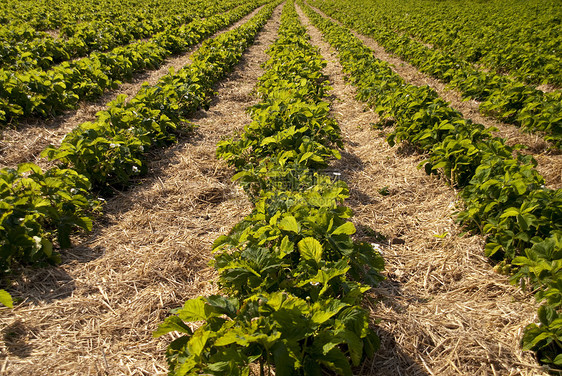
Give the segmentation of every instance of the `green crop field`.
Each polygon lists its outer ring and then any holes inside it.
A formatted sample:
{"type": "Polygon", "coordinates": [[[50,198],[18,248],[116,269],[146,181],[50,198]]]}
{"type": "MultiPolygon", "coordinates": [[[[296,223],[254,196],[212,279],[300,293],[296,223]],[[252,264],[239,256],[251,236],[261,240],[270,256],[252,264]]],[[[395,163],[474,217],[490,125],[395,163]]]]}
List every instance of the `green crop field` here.
{"type": "Polygon", "coordinates": [[[0,373],[8,375],[46,374],[51,375],[545,375],[562,373],[562,1],[382,0],[252,0],[244,2],[208,0],[74,1],[0,1],[0,314],[0,373]]]}

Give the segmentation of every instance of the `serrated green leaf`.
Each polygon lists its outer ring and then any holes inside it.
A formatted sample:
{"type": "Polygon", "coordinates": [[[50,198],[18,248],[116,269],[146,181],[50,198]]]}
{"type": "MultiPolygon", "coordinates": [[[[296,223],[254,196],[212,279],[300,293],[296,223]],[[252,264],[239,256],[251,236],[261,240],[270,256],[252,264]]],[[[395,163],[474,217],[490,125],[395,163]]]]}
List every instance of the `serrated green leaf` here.
{"type": "Polygon", "coordinates": [[[278,226],[281,230],[294,232],[295,233],[299,233],[299,225],[295,217],[289,215],[284,217],[278,222],[278,226]]]}
{"type": "Polygon", "coordinates": [[[208,331],[201,328],[195,332],[190,339],[187,345],[189,353],[196,356],[200,356],[203,351],[208,340],[211,336],[211,332],[208,331]]]}
{"type": "Polygon", "coordinates": [[[280,251],[279,257],[282,258],[291,253],[294,251],[294,243],[289,240],[288,236],[285,236],[282,240],[280,245],[279,248],[279,253],[280,251]]]}
{"type": "Polygon", "coordinates": [[[298,243],[298,247],[302,257],[308,260],[313,260],[317,262],[317,263],[321,261],[322,255],[322,246],[319,241],[311,237],[308,237],[303,239],[298,243]]]}
{"type": "Polygon", "coordinates": [[[173,315],[166,318],[162,324],[160,324],[157,330],[153,332],[153,337],[159,337],[170,332],[175,331],[188,334],[192,334],[191,329],[177,316],[173,315]]]}
{"type": "Polygon", "coordinates": [[[348,304],[336,299],[332,299],[327,301],[319,301],[313,304],[314,313],[312,317],[312,321],[316,324],[321,324],[328,320],[335,315],[342,309],[348,306],[348,304]]]}
{"type": "Polygon", "coordinates": [[[181,320],[188,321],[200,321],[209,319],[209,318],[218,316],[218,314],[211,309],[213,308],[205,303],[205,298],[201,297],[197,297],[199,298],[192,299],[185,302],[183,307],[176,312],[178,316],[181,320]]]}

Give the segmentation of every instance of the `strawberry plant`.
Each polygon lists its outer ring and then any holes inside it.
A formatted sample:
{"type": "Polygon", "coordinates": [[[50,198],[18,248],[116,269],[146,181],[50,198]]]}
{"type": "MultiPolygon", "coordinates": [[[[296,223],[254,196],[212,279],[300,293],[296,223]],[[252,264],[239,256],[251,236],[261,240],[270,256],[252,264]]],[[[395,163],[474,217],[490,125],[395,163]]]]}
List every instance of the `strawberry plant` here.
{"type": "Polygon", "coordinates": [[[120,84],[119,80],[131,78],[133,73],[160,66],[168,56],[186,51],[190,47],[224,27],[238,20],[259,5],[262,1],[255,1],[239,6],[223,14],[217,14],[203,20],[196,20],[186,25],[170,25],[147,41],[140,41],[124,46],[120,46],[108,52],[95,52],[86,58],[65,62],[46,71],[34,68],[19,72],[0,69],[0,123],[7,123],[22,117],[36,116],[47,117],[59,114],[66,110],[74,108],[80,100],[98,97],[108,90],[114,89],[120,84]]]}
{"type": "Polygon", "coordinates": [[[225,140],[217,145],[217,155],[236,167],[237,174],[233,177],[245,187],[255,205],[252,213],[234,227],[228,235],[218,238],[213,245],[214,261],[222,294],[189,300],[162,324],[155,336],[174,331],[182,335],[169,345],[167,355],[171,375],[205,374],[224,375],[249,375],[253,362],[258,364],[260,376],[273,367],[278,375],[320,375],[324,370],[343,375],[352,375],[352,366],[357,366],[378,347],[378,338],[369,326],[367,311],[359,306],[366,292],[381,279],[379,272],[383,267],[382,257],[368,244],[354,241],[355,226],[348,220],[353,213],[342,204],[348,193],[347,185],[319,173],[318,169],[327,165],[328,158],[340,157],[336,147],[341,144],[339,128],[329,116],[329,104],[323,101],[328,86],[321,72],[325,64],[305,37],[306,30],[300,25],[292,2],[287,2],[283,10],[279,37],[268,51],[271,58],[265,65],[266,73],[260,78],[257,90],[262,95],[262,102],[250,108],[252,120],[238,140],[225,140]],[[204,321],[195,331],[188,322],[204,321]]]}
{"type": "Polygon", "coordinates": [[[355,366],[359,365],[364,353],[371,353],[378,345],[378,340],[368,328],[368,314],[363,309],[337,299],[323,299],[313,302],[309,299],[301,299],[281,290],[270,294],[265,293],[252,295],[242,300],[220,296],[213,296],[190,300],[163,324],[156,334],[163,334],[173,330],[185,334],[170,345],[167,351],[167,356],[170,363],[170,374],[179,375],[195,374],[230,375],[249,375],[251,363],[258,361],[261,375],[265,375],[265,370],[275,364],[276,375],[321,375],[321,369],[326,369],[340,375],[352,375],[349,357],[355,366]],[[203,325],[194,331],[184,322],[204,321],[203,325]]]}
{"type": "MultiPolygon", "coordinates": [[[[465,59],[463,53],[457,56],[446,51],[428,46],[405,33],[395,33],[395,24],[388,21],[388,13],[394,6],[386,7],[376,6],[374,2],[383,0],[366,0],[362,2],[311,1],[311,3],[350,27],[372,37],[388,51],[401,57],[422,71],[439,79],[460,90],[465,98],[481,101],[480,110],[485,114],[491,115],[505,122],[524,127],[526,131],[544,133],[546,140],[551,141],[555,148],[560,148],[562,137],[562,114],[560,104],[560,91],[546,93],[509,76],[491,71],[484,71],[465,59]],[[379,17],[374,17],[369,13],[364,11],[365,6],[382,13],[379,17]]],[[[560,59],[556,58],[549,65],[547,78],[557,77],[556,69],[551,68],[560,65],[560,59]]],[[[408,10],[408,20],[411,12],[416,12],[417,6],[408,10]]],[[[405,17],[394,18],[394,22],[401,23],[405,17]]],[[[437,15],[432,8],[430,19],[437,15]]],[[[439,33],[443,25],[439,22],[439,33]]],[[[524,72],[522,77],[529,77],[524,72]]],[[[415,30],[423,30],[423,26],[415,30]]],[[[505,54],[499,51],[498,55],[505,54]]]]}
{"type": "Polygon", "coordinates": [[[30,263],[47,260],[58,262],[58,257],[51,239],[54,235],[62,249],[70,246],[70,235],[72,230],[77,227],[87,230],[92,229],[91,212],[100,205],[90,194],[90,184],[87,178],[71,170],[54,168],[44,172],[34,164],[22,164],[16,169],[4,169],[0,171],[0,272],[3,273],[9,270],[13,262],[30,263]]]}
{"type": "Polygon", "coordinates": [[[486,236],[486,254],[493,259],[511,263],[514,275],[512,279],[513,283],[531,284],[538,300],[544,302],[539,311],[540,324],[529,324],[522,338],[523,348],[535,350],[540,360],[550,365],[553,370],[558,369],[562,352],[559,337],[559,324],[562,296],[559,292],[562,276],[558,270],[562,255],[559,251],[559,235],[562,230],[562,191],[544,188],[544,180],[535,169],[536,161],[530,156],[513,156],[517,151],[506,145],[504,140],[491,136],[490,131],[463,119],[461,114],[447,106],[429,87],[415,87],[404,82],[381,62],[356,38],[347,30],[324,19],[310,9],[305,8],[311,19],[322,31],[326,39],[337,49],[341,61],[353,84],[358,86],[359,98],[366,101],[382,115],[392,119],[395,126],[388,138],[388,143],[407,142],[428,155],[428,159],[422,163],[428,173],[436,173],[458,188],[466,206],[458,214],[458,220],[468,228],[486,236]]]}

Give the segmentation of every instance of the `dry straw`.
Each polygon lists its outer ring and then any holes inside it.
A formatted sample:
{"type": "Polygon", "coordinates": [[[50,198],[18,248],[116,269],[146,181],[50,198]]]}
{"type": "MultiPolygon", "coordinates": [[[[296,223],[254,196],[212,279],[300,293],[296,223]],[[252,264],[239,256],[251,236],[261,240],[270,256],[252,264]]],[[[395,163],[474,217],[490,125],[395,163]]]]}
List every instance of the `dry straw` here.
{"type": "Polygon", "coordinates": [[[355,212],[354,221],[360,238],[373,243],[382,250],[386,263],[386,279],[372,294],[371,313],[374,320],[380,320],[377,329],[382,341],[381,349],[372,361],[364,363],[358,373],[366,375],[534,375],[542,374],[531,354],[521,352],[518,342],[522,327],[535,319],[536,306],[532,296],[509,284],[506,277],[495,274],[483,253],[483,240],[479,237],[463,236],[459,227],[454,223],[452,214],[457,203],[456,193],[442,182],[415,167],[425,158],[405,148],[390,148],[385,141],[383,131],[371,129],[378,121],[376,114],[354,99],[354,91],[345,81],[335,51],[322,41],[321,34],[302,17],[307,24],[312,39],[328,62],[325,72],[333,86],[333,113],[342,128],[346,143],[343,159],[332,166],[350,186],[351,197],[347,202],[355,212]]]}
{"type": "Polygon", "coordinates": [[[0,373],[7,375],[162,375],[168,374],[163,352],[172,338],[152,339],[152,333],[172,309],[182,305],[186,299],[217,292],[212,282],[216,274],[209,265],[211,244],[219,236],[226,233],[250,211],[251,205],[237,184],[231,182],[232,171],[215,158],[216,143],[223,137],[233,134],[250,121],[244,109],[255,101],[251,92],[261,72],[260,65],[266,60],[265,49],[276,37],[280,8],[258,37],[230,78],[217,88],[219,94],[209,111],[198,113],[194,121],[199,127],[192,136],[182,140],[175,146],[151,155],[150,174],[129,191],[119,192],[107,203],[104,216],[98,220],[93,233],[74,239],[77,246],[63,253],[64,260],[62,266],[25,270],[21,277],[14,277],[11,292],[25,299],[12,311],[1,309],[0,328],[4,340],[0,348],[0,373]]]}
{"type": "MultiPolygon", "coordinates": [[[[4,375],[165,375],[167,371],[163,353],[171,338],[152,339],[151,333],[169,312],[188,298],[217,292],[212,282],[216,274],[209,266],[211,244],[221,234],[228,232],[251,208],[246,196],[230,179],[232,171],[214,157],[217,141],[240,130],[250,120],[244,109],[256,100],[249,94],[262,72],[260,66],[268,57],[263,52],[276,36],[280,12],[279,8],[229,80],[218,88],[219,95],[208,112],[200,112],[194,122],[200,126],[195,134],[175,146],[152,155],[151,173],[127,192],[119,192],[106,204],[106,213],[97,223],[95,233],[75,239],[77,246],[65,253],[62,266],[27,270],[13,280],[13,295],[26,298],[12,311],[0,309],[0,328],[3,338],[0,359],[0,373],[4,375]]],[[[522,327],[533,320],[536,307],[532,297],[508,283],[506,277],[496,274],[482,253],[483,239],[464,235],[450,217],[456,203],[455,191],[415,167],[424,158],[405,149],[392,149],[385,143],[383,135],[369,127],[378,117],[354,99],[354,91],[343,82],[343,75],[335,54],[321,39],[319,32],[308,25],[312,40],[329,62],[325,71],[333,85],[333,114],[341,124],[346,144],[342,160],[331,167],[351,186],[351,196],[348,203],[354,210],[357,236],[380,247],[386,260],[386,279],[372,294],[372,301],[367,303],[382,341],[381,349],[373,360],[365,362],[357,373],[367,375],[536,375],[542,374],[531,354],[521,352],[518,343],[522,327]]],[[[20,141],[30,138],[22,133],[20,141]]]]}

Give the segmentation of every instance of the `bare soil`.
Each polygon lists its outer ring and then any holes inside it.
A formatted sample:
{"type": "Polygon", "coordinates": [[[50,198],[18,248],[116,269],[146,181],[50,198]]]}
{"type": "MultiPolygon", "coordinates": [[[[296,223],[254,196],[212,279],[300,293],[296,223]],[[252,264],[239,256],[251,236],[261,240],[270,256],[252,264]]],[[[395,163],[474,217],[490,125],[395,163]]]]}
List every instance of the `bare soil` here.
{"type": "Polygon", "coordinates": [[[217,87],[218,95],[208,112],[198,112],[192,121],[199,126],[195,133],[172,147],[153,154],[149,175],[128,191],[119,193],[105,204],[105,214],[97,221],[94,232],[75,239],[78,245],[63,253],[63,263],[59,266],[23,270],[21,275],[13,277],[10,292],[20,301],[13,310],[0,309],[0,330],[3,340],[0,344],[0,374],[5,375],[164,375],[168,372],[163,352],[174,336],[153,339],[151,334],[169,313],[170,309],[180,307],[186,299],[217,292],[213,283],[214,269],[209,266],[211,245],[218,236],[226,233],[252,209],[242,190],[230,180],[234,172],[215,157],[216,144],[221,139],[232,135],[250,121],[245,109],[258,100],[251,93],[262,71],[260,65],[268,59],[265,50],[277,35],[281,8],[278,8],[229,78],[217,87]]]}
{"type": "Polygon", "coordinates": [[[495,273],[483,253],[484,240],[478,236],[461,235],[462,230],[452,219],[457,200],[456,191],[416,167],[424,157],[399,148],[389,148],[383,135],[370,126],[379,121],[376,114],[354,99],[355,90],[345,82],[336,52],[323,41],[321,35],[299,10],[301,18],[307,27],[313,44],[317,46],[328,63],[325,72],[332,85],[332,112],[341,127],[346,142],[342,157],[333,167],[349,185],[351,194],[347,204],[355,211],[354,221],[360,238],[371,242],[381,249],[386,262],[386,280],[375,290],[370,308],[373,321],[380,320],[377,329],[382,341],[381,348],[372,360],[364,363],[357,373],[371,375],[543,375],[532,354],[520,351],[519,342],[522,328],[535,319],[536,305],[532,296],[509,284],[507,277],[495,273]]]}

